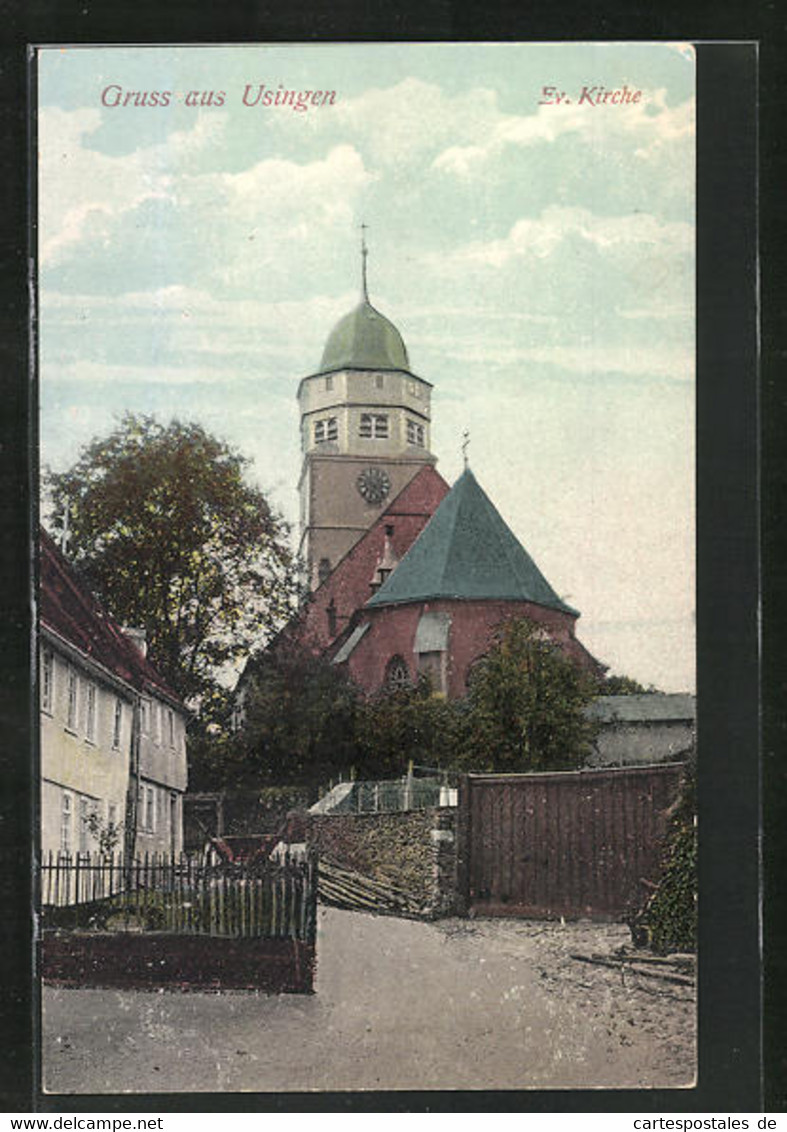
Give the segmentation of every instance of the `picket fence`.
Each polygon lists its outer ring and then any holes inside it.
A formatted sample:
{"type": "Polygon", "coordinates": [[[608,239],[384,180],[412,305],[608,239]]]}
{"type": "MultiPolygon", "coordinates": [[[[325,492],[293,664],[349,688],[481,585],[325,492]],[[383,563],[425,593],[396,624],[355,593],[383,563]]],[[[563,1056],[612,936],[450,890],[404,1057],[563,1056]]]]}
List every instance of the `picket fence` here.
{"type": "Polygon", "coordinates": [[[216,865],[198,857],[151,854],[129,860],[114,854],[51,854],[40,863],[40,899],[44,928],[147,931],[239,938],[291,938],[312,944],[315,938],[318,871],[316,854],[292,856],[285,852],[275,859],[216,865]]]}

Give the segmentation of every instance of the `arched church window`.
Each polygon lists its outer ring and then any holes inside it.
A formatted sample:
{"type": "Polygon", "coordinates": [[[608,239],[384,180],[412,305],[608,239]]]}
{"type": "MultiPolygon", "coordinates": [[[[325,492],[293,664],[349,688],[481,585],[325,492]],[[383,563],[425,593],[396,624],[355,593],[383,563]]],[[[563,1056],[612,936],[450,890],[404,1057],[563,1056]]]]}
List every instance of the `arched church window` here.
{"type": "Polygon", "coordinates": [[[330,558],[324,557],[319,560],[318,569],[318,580],[321,585],[331,573],[331,569],[330,558]]]}
{"type": "Polygon", "coordinates": [[[385,685],[388,690],[394,691],[406,687],[410,684],[410,673],[406,663],[400,655],[395,655],[389,661],[386,667],[385,678],[385,685]]]}

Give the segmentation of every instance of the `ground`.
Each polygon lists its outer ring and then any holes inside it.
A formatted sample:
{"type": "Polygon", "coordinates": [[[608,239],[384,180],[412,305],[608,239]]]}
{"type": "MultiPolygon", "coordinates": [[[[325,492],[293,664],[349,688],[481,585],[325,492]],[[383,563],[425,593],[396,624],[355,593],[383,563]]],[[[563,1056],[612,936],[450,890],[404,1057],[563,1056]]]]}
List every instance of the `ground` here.
{"type": "Polygon", "coordinates": [[[535,1088],[685,1086],[694,1082],[694,988],[571,959],[572,954],[609,955],[631,940],[624,925],[539,923],[519,920],[450,920],[428,923],[320,908],[317,987],[314,996],[266,996],[244,993],[212,994],[44,988],[42,1048],[45,1091],[53,1093],[535,1088]]]}

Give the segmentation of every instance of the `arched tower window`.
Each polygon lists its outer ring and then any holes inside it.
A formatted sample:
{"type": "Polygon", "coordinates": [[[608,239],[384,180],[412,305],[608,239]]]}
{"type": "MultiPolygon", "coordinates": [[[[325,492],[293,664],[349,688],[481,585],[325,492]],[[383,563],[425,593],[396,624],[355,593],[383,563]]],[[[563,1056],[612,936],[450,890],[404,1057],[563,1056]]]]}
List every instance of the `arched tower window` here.
{"type": "Polygon", "coordinates": [[[411,682],[409,669],[403,658],[399,655],[395,655],[389,661],[386,667],[385,676],[385,687],[389,690],[397,690],[408,686],[411,682]]]}
{"type": "Polygon", "coordinates": [[[330,558],[324,557],[320,559],[318,567],[318,581],[320,585],[327,579],[331,572],[330,558]]]}

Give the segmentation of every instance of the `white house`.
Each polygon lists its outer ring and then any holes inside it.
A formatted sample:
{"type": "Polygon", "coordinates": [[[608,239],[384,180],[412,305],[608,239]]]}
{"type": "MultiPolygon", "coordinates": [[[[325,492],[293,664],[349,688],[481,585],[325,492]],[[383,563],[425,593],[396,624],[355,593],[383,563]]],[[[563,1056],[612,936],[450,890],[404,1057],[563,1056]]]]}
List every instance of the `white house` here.
{"type": "Polygon", "coordinates": [[[590,704],[586,710],[588,715],[599,727],[592,754],[588,761],[589,767],[639,765],[683,760],[694,747],[696,723],[696,704],[694,695],[681,694],[644,693],[642,694],[600,696],[590,704]]]}
{"type": "Polygon", "coordinates": [[[148,661],[141,635],[123,631],[100,607],[71,565],[65,560],[50,537],[41,531],[39,611],[40,794],[41,852],[45,860],[49,854],[89,852],[102,846],[132,853],[182,851],[182,797],[187,785],[185,730],[187,714],[183,704],[148,661]]]}

